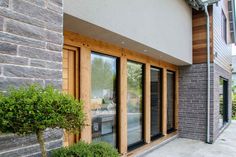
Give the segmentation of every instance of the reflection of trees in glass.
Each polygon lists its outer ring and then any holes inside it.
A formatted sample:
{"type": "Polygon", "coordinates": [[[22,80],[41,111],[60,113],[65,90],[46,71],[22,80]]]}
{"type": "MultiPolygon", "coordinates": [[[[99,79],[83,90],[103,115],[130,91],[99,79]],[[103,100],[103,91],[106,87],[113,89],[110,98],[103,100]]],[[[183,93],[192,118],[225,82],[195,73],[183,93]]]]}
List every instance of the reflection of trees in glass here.
{"type": "Polygon", "coordinates": [[[92,122],[92,139],[95,141],[104,141],[109,143],[115,146],[116,144],[116,88],[116,65],[117,61],[116,58],[96,53],[92,53],[91,60],[91,72],[92,70],[91,77],[91,93],[92,95],[91,100],[92,122]]]}
{"type": "Polygon", "coordinates": [[[93,54],[92,57],[92,97],[99,97],[103,96],[104,92],[104,90],[107,90],[107,92],[114,91],[114,83],[116,75],[115,70],[113,70],[116,65],[115,59],[106,57],[107,58],[103,57],[93,54]]]}
{"type": "Polygon", "coordinates": [[[142,92],[142,65],[140,64],[129,62],[128,63],[128,89],[138,96],[141,96],[142,92]]]}
{"type": "Polygon", "coordinates": [[[128,70],[127,76],[128,82],[128,111],[131,112],[140,112],[142,109],[142,85],[143,87],[142,79],[143,75],[142,64],[140,64],[132,62],[128,62],[127,66],[128,70]]]}
{"type": "Polygon", "coordinates": [[[142,141],[142,127],[143,117],[142,113],[143,111],[142,107],[143,103],[142,104],[143,97],[142,99],[143,85],[143,65],[138,63],[128,61],[127,66],[127,75],[128,91],[127,108],[128,134],[128,144],[129,146],[138,142],[142,141]]]}

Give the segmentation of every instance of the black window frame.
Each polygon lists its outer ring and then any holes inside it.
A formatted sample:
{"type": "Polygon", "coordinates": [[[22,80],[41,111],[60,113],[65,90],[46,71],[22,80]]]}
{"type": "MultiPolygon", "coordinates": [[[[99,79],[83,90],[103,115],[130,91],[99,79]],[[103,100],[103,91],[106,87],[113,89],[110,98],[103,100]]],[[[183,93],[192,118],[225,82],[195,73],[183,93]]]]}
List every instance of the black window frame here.
{"type": "MultiPolygon", "coordinates": [[[[223,92],[222,90],[223,94],[222,92],[223,98],[223,123],[221,127],[222,128],[229,122],[228,111],[229,103],[228,105],[229,101],[229,90],[228,92],[229,88],[229,80],[224,78],[225,77],[220,77],[220,82],[222,79],[223,83],[223,88],[222,86],[223,92]]],[[[221,105],[219,102],[219,107],[220,109],[220,105],[221,105]]],[[[220,110],[219,113],[220,115],[220,110]]]]}
{"type": "MultiPolygon", "coordinates": [[[[160,111],[161,111],[159,116],[160,120],[160,133],[153,136],[152,136],[150,132],[151,140],[152,141],[154,141],[162,137],[163,137],[163,131],[162,133],[163,125],[163,111],[162,113],[163,107],[163,102],[162,104],[163,97],[162,99],[163,93],[162,91],[163,87],[163,78],[162,80],[163,74],[163,69],[155,66],[151,66],[150,71],[150,79],[151,77],[151,70],[154,69],[159,70],[160,74],[160,99],[159,97],[160,101],[160,111]]],[[[151,118],[150,122],[151,124],[152,119],[151,118]]],[[[151,97],[151,92],[150,94],[150,99],[151,97]]],[[[151,89],[152,87],[150,87],[150,91],[151,89]]],[[[151,126],[152,128],[152,126],[150,123],[151,126]]],[[[150,85],[151,86],[151,82],[150,85]]],[[[152,105],[151,103],[150,105],[152,105]]]]}
{"type": "MultiPolygon", "coordinates": [[[[168,94],[168,73],[172,73],[173,75],[173,79],[174,77],[173,82],[173,86],[174,84],[173,89],[174,92],[173,97],[173,127],[169,129],[168,128],[167,126],[167,134],[169,134],[176,131],[177,130],[176,127],[176,112],[175,114],[176,110],[176,73],[175,71],[167,70],[167,96],[168,94]]],[[[167,116],[167,120],[166,125],[168,125],[168,113],[167,116]]],[[[168,100],[167,101],[167,114],[168,112],[168,100]]],[[[166,98],[168,99],[168,97],[166,98]]]]}
{"type": "MultiPolygon", "coordinates": [[[[101,52],[95,51],[92,50],[91,53],[91,57],[92,55],[92,54],[96,54],[102,56],[113,58],[115,58],[116,62],[116,89],[115,88],[116,95],[115,93],[116,99],[116,144],[115,149],[116,147],[119,151],[120,147],[119,149],[120,144],[119,140],[120,134],[119,117],[120,119],[119,115],[120,111],[120,99],[119,95],[120,85],[120,58],[116,56],[108,55],[110,54],[105,54],[101,52]]],[[[91,116],[91,120],[92,122],[92,118],[91,116]]],[[[91,129],[91,133],[92,135],[92,131],[91,129]]]]}
{"type": "MultiPolygon", "coordinates": [[[[127,145],[127,148],[128,152],[132,151],[144,145],[145,145],[144,132],[145,134],[145,108],[144,110],[145,106],[145,75],[146,73],[145,68],[146,64],[144,63],[132,60],[127,59],[129,60],[127,60],[127,65],[125,66],[128,66],[128,62],[134,63],[142,65],[142,136],[141,136],[142,138],[143,139],[138,142],[134,143],[130,145],[127,145]]],[[[127,142],[128,140],[128,129],[127,131],[127,142]]],[[[127,118],[127,123],[128,121],[128,116],[127,118]]],[[[128,122],[127,124],[127,129],[128,127],[128,122]]],[[[128,78],[127,76],[127,80],[128,82],[128,78]]],[[[127,72],[128,74],[128,69],[127,72]]],[[[128,91],[128,88],[127,89],[128,91]]]]}

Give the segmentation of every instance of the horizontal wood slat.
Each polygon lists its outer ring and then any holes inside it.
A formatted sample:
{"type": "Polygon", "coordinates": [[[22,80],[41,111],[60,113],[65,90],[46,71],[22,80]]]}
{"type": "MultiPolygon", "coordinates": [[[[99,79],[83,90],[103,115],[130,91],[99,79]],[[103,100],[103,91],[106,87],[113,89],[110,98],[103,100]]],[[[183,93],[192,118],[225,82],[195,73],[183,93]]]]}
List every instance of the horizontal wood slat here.
{"type": "MultiPolygon", "coordinates": [[[[193,62],[194,64],[205,63],[207,62],[207,43],[206,45],[207,39],[207,34],[206,19],[205,12],[201,11],[197,11],[193,10],[193,50],[193,62]]],[[[211,27],[210,32],[210,42],[211,58],[211,62],[213,62],[213,24],[212,7],[209,7],[210,23],[211,27]]]]}

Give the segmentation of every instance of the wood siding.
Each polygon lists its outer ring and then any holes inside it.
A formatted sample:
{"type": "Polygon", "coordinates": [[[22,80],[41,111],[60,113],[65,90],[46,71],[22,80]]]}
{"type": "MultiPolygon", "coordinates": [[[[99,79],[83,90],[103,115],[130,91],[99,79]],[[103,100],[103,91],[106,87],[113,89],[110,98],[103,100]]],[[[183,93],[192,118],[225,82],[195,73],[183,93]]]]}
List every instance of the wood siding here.
{"type": "MultiPolygon", "coordinates": [[[[207,38],[207,34],[206,17],[205,13],[206,12],[193,10],[193,49],[193,64],[195,64],[206,63],[207,61],[207,44],[206,46],[207,38]]],[[[211,26],[210,32],[210,36],[211,54],[211,63],[213,60],[213,31],[211,26]]],[[[212,9],[212,7],[209,7],[210,24],[212,27],[213,22],[212,9]]]]}
{"type": "MultiPolygon", "coordinates": [[[[231,53],[232,49],[231,47],[229,22],[228,5],[228,0],[221,0],[219,3],[212,6],[208,8],[209,13],[210,17],[210,42],[211,60],[212,64],[213,62],[217,64],[221,67],[228,71],[232,70],[230,66],[231,62],[231,53]],[[226,17],[227,21],[227,42],[224,41],[224,38],[222,34],[222,11],[223,11],[226,17]]],[[[207,58],[206,31],[206,16],[204,11],[199,11],[193,10],[193,60],[193,64],[198,64],[205,63],[207,62],[207,58]]]]}
{"type": "MultiPolygon", "coordinates": [[[[83,100],[84,104],[84,109],[86,113],[87,117],[86,126],[83,130],[81,134],[81,139],[87,142],[91,142],[92,138],[90,106],[91,78],[91,52],[94,51],[113,56],[118,57],[120,61],[119,66],[119,104],[119,126],[118,130],[119,138],[119,145],[118,145],[120,153],[124,156],[133,156],[138,153],[155,145],[160,143],[177,134],[177,131],[167,134],[166,126],[167,124],[167,110],[166,106],[167,102],[167,86],[163,85],[162,93],[164,93],[162,99],[163,106],[162,107],[163,112],[162,114],[163,134],[164,136],[155,141],[151,142],[150,137],[150,67],[153,66],[163,69],[163,83],[167,83],[166,74],[168,70],[174,71],[176,73],[175,80],[176,87],[178,87],[178,67],[174,65],[160,60],[156,60],[152,58],[139,53],[135,52],[100,41],[89,38],[72,32],[64,31],[64,38],[65,48],[64,53],[65,63],[64,71],[65,69],[65,76],[69,75],[68,74],[68,64],[66,59],[68,55],[67,47],[73,47],[79,51],[79,55],[80,61],[78,66],[80,73],[80,90],[79,98],[83,100]],[[144,112],[144,138],[145,144],[141,147],[130,152],[128,152],[127,147],[127,60],[137,61],[145,65],[145,70],[144,77],[145,81],[144,92],[144,112]]],[[[178,89],[176,92],[175,108],[178,108],[178,89]]],[[[64,85],[65,90],[69,88],[68,82],[66,76],[64,79],[65,87],[64,85]]],[[[175,119],[178,119],[178,110],[176,110],[175,115],[175,119]]],[[[176,120],[175,129],[178,129],[178,125],[176,120]]]]}
{"type": "Polygon", "coordinates": [[[213,50],[215,55],[214,60],[214,62],[224,69],[228,71],[231,71],[231,67],[230,65],[232,61],[231,60],[232,46],[230,43],[230,32],[228,6],[228,0],[222,0],[218,3],[218,7],[217,5],[214,5],[213,10],[213,29],[214,35],[213,33],[214,43],[214,50],[213,50]],[[226,17],[227,21],[227,42],[225,42],[225,41],[222,34],[222,11],[223,11],[226,17]]]}

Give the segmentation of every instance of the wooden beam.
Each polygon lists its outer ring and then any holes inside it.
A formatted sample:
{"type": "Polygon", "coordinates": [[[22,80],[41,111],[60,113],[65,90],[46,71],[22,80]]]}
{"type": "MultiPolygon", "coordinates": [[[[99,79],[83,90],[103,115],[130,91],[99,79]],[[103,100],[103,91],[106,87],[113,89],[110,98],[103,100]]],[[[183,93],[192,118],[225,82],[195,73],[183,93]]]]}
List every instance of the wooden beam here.
{"type": "Polygon", "coordinates": [[[146,55],[132,51],[128,49],[119,47],[115,45],[110,44],[105,42],[100,41],[78,34],[68,31],[65,30],[64,33],[64,37],[65,35],[64,41],[66,44],[78,47],[82,47],[83,46],[87,47],[91,50],[105,54],[111,55],[117,57],[121,57],[123,52],[125,54],[127,59],[130,60],[136,61],[144,64],[148,61],[151,65],[162,68],[163,67],[170,69],[168,70],[176,71],[178,67],[170,63],[165,62],[161,60],[155,59],[146,55]]]}
{"type": "Polygon", "coordinates": [[[82,130],[81,135],[81,140],[82,140],[89,143],[92,141],[91,121],[91,117],[90,100],[91,82],[91,50],[85,47],[81,47],[80,52],[80,77],[80,98],[84,103],[84,111],[86,114],[86,125],[84,129],[82,130]]]}
{"type": "Polygon", "coordinates": [[[167,135],[167,69],[163,69],[162,82],[162,132],[164,136],[167,135]]]}
{"type": "Polygon", "coordinates": [[[175,78],[176,76],[175,81],[175,129],[179,130],[178,129],[179,125],[179,119],[178,121],[179,117],[178,115],[179,111],[179,73],[178,70],[175,74],[175,78]]]}
{"type": "MultiPolygon", "coordinates": [[[[119,117],[118,130],[119,138],[118,136],[119,145],[118,145],[120,153],[124,156],[128,155],[127,154],[127,102],[127,60],[136,61],[146,65],[145,67],[146,71],[145,76],[145,91],[144,99],[145,103],[144,112],[145,112],[144,117],[145,121],[144,125],[145,129],[144,134],[144,138],[146,143],[150,143],[150,129],[151,131],[150,122],[150,106],[150,67],[153,66],[158,67],[164,69],[162,79],[163,80],[162,87],[162,114],[162,131],[165,137],[157,140],[151,143],[150,144],[160,141],[169,137],[169,133],[167,136],[167,69],[177,73],[178,67],[170,63],[169,63],[149,57],[140,53],[136,52],[104,42],[96,40],[71,32],[65,31],[64,33],[65,39],[64,41],[66,46],[71,46],[76,48],[80,48],[80,55],[79,74],[76,74],[76,77],[80,77],[79,81],[75,81],[80,83],[75,87],[80,89],[79,95],[80,99],[84,101],[84,110],[87,115],[86,126],[81,134],[81,140],[88,142],[92,142],[91,115],[90,99],[91,85],[91,51],[95,51],[100,53],[109,55],[117,57],[120,59],[119,72],[119,103],[117,104],[119,107],[119,112],[117,113],[119,117]]],[[[176,97],[177,101],[178,103],[178,97],[176,97]]],[[[76,95],[77,98],[77,92],[76,95]]]]}
{"type": "Polygon", "coordinates": [[[149,67],[151,67],[149,63],[145,64],[145,76],[144,89],[145,87],[144,92],[145,92],[144,97],[145,102],[144,103],[144,139],[146,143],[150,143],[151,141],[151,112],[150,113],[151,107],[151,103],[150,105],[151,100],[149,99],[151,99],[150,80],[151,82],[150,77],[150,72],[151,68],[149,67]]]}
{"type": "Polygon", "coordinates": [[[122,55],[122,56],[120,59],[120,63],[119,67],[120,71],[119,82],[119,118],[119,150],[122,155],[125,155],[127,152],[127,102],[126,104],[127,100],[127,59],[126,57],[122,55]]]}

